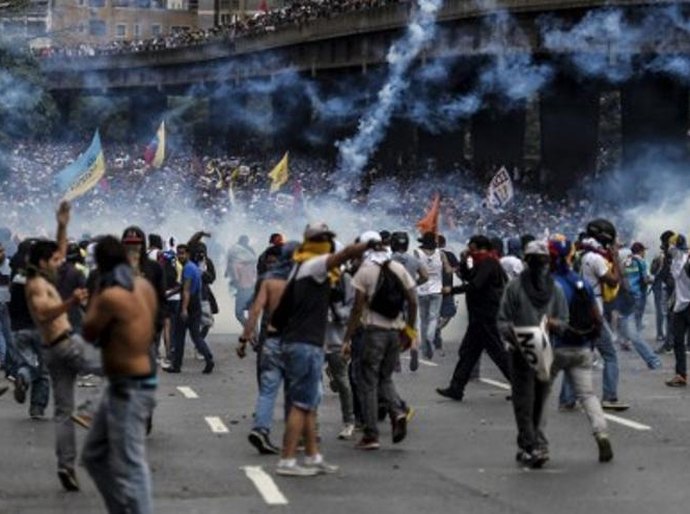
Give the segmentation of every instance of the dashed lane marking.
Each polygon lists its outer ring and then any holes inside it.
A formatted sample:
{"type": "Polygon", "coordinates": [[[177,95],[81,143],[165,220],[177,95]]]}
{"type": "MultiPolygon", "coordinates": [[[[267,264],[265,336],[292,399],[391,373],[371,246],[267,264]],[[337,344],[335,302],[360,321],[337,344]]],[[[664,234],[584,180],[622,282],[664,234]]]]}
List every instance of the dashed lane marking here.
{"type": "Polygon", "coordinates": [[[604,414],[604,417],[608,420],[633,429],[641,431],[647,431],[652,430],[652,427],[638,422],[617,416],[610,414],[604,414]]]}
{"type": "Polygon", "coordinates": [[[178,390],[185,398],[194,399],[198,398],[198,396],[196,392],[190,387],[186,386],[178,386],[177,388],[178,390]]]}
{"type": "Polygon", "coordinates": [[[269,474],[266,473],[261,466],[247,466],[241,469],[243,469],[247,477],[255,486],[265,501],[269,505],[287,505],[289,500],[287,500],[269,474]]]}
{"type": "MultiPolygon", "coordinates": [[[[437,367],[440,365],[439,364],[426,360],[420,358],[419,361],[420,364],[425,365],[431,367],[437,367]]],[[[410,360],[410,356],[403,356],[400,358],[408,361],[410,360]]]]}
{"type": "Polygon", "coordinates": [[[486,384],[491,385],[498,388],[506,390],[511,390],[511,386],[509,384],[491,379],[485,378],[479,378],[479,381],[486,384]]]}
{"type": "MultiPolygon", "coordinates": [[[[608,420],[626,427],[641,431],[647,431],[652,430],[652,427],[633,420],[610,414],[605,413],[604,417],[608,420]]],[[[484,383],[506,390],[510,390],[511,388],[509,384],[499,381],[483,378],[478,379],[484,383]]]]}
{"type": "Polygon", "coordinates": [[[219,417],[212,416],[208,416],[204,419],[210,427],[213,433],[227,433],[230,431],[227,427],[219,417]]]}

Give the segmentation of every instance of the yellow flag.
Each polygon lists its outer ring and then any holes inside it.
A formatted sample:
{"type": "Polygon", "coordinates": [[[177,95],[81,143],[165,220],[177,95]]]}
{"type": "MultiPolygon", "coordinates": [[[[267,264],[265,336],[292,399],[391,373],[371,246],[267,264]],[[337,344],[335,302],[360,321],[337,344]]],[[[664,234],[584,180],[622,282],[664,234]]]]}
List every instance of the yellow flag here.
{"type": "Polygon", "coordinates": [[[273,169],[268,175],[271,180],[270,192],[272,193],[276,192],[287,182],[289,169],[288,164],[288,158],[289,152],[286,152],[284,156],[281,160],[273,169]]]}

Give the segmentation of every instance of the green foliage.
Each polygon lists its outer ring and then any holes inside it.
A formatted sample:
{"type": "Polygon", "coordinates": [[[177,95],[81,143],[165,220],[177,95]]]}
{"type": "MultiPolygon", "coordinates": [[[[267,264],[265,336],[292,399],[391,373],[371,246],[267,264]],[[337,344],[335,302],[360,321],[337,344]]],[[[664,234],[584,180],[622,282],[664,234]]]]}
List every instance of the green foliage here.
{"type": "Polygon", "coordinates": [[[9,145],[13,139],[42,139],[52,135],[58,115],[55,102],[44,86],[44,80],[37,62],[27,53],[9,48],[0,47],[0,128],[0,145],[9,145]]]}

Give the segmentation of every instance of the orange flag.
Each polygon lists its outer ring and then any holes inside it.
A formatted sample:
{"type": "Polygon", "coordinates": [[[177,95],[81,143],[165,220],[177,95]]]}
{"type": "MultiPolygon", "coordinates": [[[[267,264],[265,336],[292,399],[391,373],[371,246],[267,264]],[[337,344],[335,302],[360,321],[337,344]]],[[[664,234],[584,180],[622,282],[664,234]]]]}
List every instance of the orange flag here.
{"type": "Polygon", "coordinates": [[[436,234],[438,233],[439,224],[438,226],[440,207],[440,194],[436,193],[429,209],[424,217],[418,221],[416,225],[421,234],[429,232],[436,234]]]}

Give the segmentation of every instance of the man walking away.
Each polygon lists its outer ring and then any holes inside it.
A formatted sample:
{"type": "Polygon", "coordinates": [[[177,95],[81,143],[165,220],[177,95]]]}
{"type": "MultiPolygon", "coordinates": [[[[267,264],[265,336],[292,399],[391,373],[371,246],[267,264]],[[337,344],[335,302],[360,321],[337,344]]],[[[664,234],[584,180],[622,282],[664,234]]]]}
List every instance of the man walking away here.
{"type": "Polygon", "coordinates": [[[374,450],[380,448],[378,424],[378,401],[380,396],[388,409],[391,420],[393,443],[399,443],[405,438],[407,420],[392,379],[392,375],[399,358],[401,343],[401,331],[407,349],[416,336],[414,328],[417,306],[414,290],[416,283],[401,264],[391,260],[390,255],[384,248],[380,236],[371,230],[360,237],[360,242],[373,245],[354,277],[355,299],[345,335],[343,349],[344,354],[349,354],[351,337],[359,326],[363,325],[363,351],[361,363],[364,428],[364,433],[356,448],[366,450],[374,450]],[[403,319],[403,308],[408,316],[403,319]]]}

